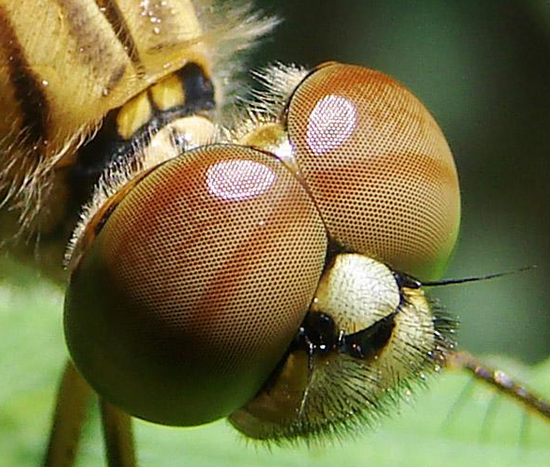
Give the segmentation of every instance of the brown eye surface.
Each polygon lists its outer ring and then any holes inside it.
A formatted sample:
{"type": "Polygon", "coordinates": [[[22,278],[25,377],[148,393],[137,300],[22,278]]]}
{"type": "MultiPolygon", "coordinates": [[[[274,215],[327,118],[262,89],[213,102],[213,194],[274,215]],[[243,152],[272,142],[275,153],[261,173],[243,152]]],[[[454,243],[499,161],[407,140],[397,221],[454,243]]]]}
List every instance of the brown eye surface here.
{"type": "Polygon", "coordinates": [[[311,199],[289,171],[275,159],[255,150],[231,145],[219,145],[192,151],[157,168],[131,190],[108,218],[102,230],[73,273],[65,305],[65,328],[68,345],[77,367],[100,395],[135,416],[159,423],[184,426],[205,423],[227,415],[243,405],[256,394],[282,356],[296,332],[313,297],[323,266],[327,244],[326,231],[311,199]]]}
{"type": "Polygon", "coordinates": [[[388,264],[393,268],[425,280],[438,276],[444,268],[457,237],[460,213],[460,199],[457,174],[451,153],[443,134],[430,114],[418,99],[399,83],[379,72],[358,66],[330,64],[316,70],[300,84],[290,102],[287,119],[289,137],[296,150],[297,163],[333,239],[347,247],[388,264]]]}

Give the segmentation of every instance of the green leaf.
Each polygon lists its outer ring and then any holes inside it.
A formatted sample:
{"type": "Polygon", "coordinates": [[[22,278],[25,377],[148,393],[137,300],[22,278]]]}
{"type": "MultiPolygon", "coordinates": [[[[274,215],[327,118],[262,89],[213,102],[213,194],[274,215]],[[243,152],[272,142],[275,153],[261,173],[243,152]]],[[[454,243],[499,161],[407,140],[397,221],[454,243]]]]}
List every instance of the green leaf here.
{"type": "MultiPolygon", "coordinates": [[[[347,467],[418,466],[424,467],[445,465],[446,467],[480,465],[485,467],[521,465],[521,467],[550,465],[550,424],[533,415],[526,416],[525,411],[491,389],[479,383],[473,386],[470,395],[453,409],[455,403],[472,378],[461,372],[448,372],[433,379],[425,390],[378,430],[359,433],[347,442],[308,449],[304,446],[268,449],[262,445],[246,441],[224,421],[202,427],[173,429],[137,421],[138,454],[141,466],[167,467],[260,466],[316,467],[342,465],[347,467]]],[[[62,291],[45,281],[39,280],[33,272],[17,268],[12,264],[2,264],[0,270],[11,273],[0,280],[0,449],[3,467],[39,466],[46,444],[57,383],[66,357],[62,334],[62,291]]],[[[103,449],[96,410],[89,417],[78,466],[104,466],[103,449]]],[[[534,368],[529,368],[516,364],[504,363],[542,394],[550,395],[550,360],[534,368]]]]}

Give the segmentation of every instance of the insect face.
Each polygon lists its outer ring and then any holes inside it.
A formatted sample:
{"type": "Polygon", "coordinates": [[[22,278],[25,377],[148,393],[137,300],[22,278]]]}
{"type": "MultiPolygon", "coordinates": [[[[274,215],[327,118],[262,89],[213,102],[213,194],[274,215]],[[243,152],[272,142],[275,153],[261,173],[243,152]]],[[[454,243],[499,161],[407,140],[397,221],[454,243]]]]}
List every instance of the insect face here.
{"type": "Polygon", "coordinates": [[[429,372],[442,362],[442,354],[449,346],[447,321],[434,318],[429,304],[422,290],[408,287],[386,266],[362,255],[352,254],[340,254],[326,271],[321,280],[314,300],[297,336],[291,345],[286,359],[263,388],[262,392],[243,408],[232,414],[229,419],[233,425],[250,437],[262,439],[290,439],[302,436],[336,435],[360,423],[370,425],[396,404],[423,373],[429,372]]]}
{"type": "Polygon", "coordinates": [[[201,424],[227,415],[253,397],[284,353],[300,324],[315,291],[325,257],[327,240],[321,219],[307,193],[287,169],[275,159],[255,150],[232,145],[220,145],[194,151],[160,166],[133,188],[115,209],[73,275],[66,303],[65,325],[68,345],[76,364],[99,393],[136,416],[160,423],[175,425],[201,424]]]}
{"type": "Polygon", "coordinates": [[[423,372],[435,368],[448,342],[422,291],[397,270],[424,279],[437,275],[449,256],[459,225],[459,190],[453,159],[444,138],[429,113],[408,90],[383,74],[359,67],[330,63],[308,73],[290,69],[275,94],[281,98],[250,125],[236,128],[229,142],[193,150],[148,171],[97,219],[85,220],[75,251],[88,235],[96,238],[76,261],[65,306],[65,327],[68,345],[76,365],[98,393],[135,416],[170,425],[194,425],[232,414],[231,422],[251,437],[272,438],[315,435],[383,413],[384,400],[394,399],[423,372]]]}

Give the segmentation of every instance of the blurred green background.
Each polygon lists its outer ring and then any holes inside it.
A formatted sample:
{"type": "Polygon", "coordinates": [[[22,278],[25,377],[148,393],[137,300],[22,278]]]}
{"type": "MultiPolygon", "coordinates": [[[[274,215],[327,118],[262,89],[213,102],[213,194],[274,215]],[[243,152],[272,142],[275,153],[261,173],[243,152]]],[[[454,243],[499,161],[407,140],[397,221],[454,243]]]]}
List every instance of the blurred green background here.
{"type": "MultiPolygon", "coordinates": [[[[357,428],[337,442],[316,446],[268,447],[246,441],[223,420],[206,426],[187,428],[169,428],[136,421],[136,443],[141,467],[332,467],[342,465],[349,467],[438,467],[443,464],[447,467],[466,467],[480,464],[482,458],[484,467],[538,467],[550,465],[550,424],[534,416],[527,417],[526,411],[482,385],[469,386],[470,377],[462,372],[446,372],[433,379],[426,390],[419,390],[410,403],[399,409],[375,431],[357,428]]],[[[0,271],[11,275],[0,277],[0,467],[39,467],[45,450],[57,385],[66,356],[61,323],[62,294],[59,289],[46,281],[40,281],[31,270],[19,267],[0,259],[0,271]]],[[[76,467],[96,467],[105,465],[97,408],[88,417],[76,467]]],[[[524,383],[544,394],[550,394],[550,359],[543,364],[531,369],[508,361],[502,367],[515,372],[524,383]]]]}
{"type": "Polygon", "coordinates": [[[459,244],[446,276],[458,277],[513,270],[527,265],[538,265],[536,270],[475,284],[456,286],[434,292],[449,311],[459,316],[461,321],[460,341],[464,347],[476,352],[491,352],[511,354],[529,362],[539,361],[550,354],[550,6],[549,0],[373,1],[259,1],[267,11],[279,14],[285,19],[271,39],[260,46],[253,58],[253,66],[275,61],[312,65],[328,60],[336,60],[368,66],[388,73],[407,85],[432,111],[447,137],[456,159],[462,190],[462,226],[459,244]]]}
{"type": "MultiPolygon", "coordinates": [[[[456,158],[462,188],[463,212],[461,239],[446,277],[481,275],[536,264],[538,269],[487,282],[435,290],[444,307],[461,318],[460,344],[473,352],[505,354],[532,363],[550,356],[550,220],[548,204],[550,192],[550,2],[539,0],[496,1],[358,1],[323,2],[310,0],[270,2],[258,2],[265,10],[286,19],[252,55],[249,66],[260,66],[275,60],[310,65],[333,59],[373,67],[389,73],[411,88],[429,106],[447,136],[456,158]]],[[[265,451],[245,444],[223,422],[198,429],[173,430],[139,423],[138,435],[143,466],[289,465],[414,466],[446,465],[451,466],[477,465],[482,458],[485,465],[543,465],[550,460],[548,445],[549,427],[538,427],[530,437],[528,454],[516,447],[522,435],[520,412],[500,409],[490,430],[489,442],[479,442],[493,400],[491,394],[476,392],[465,406],[466,416],[457,415],[447,422],[447,416],[468,377],[444,376],[403,416],[384,424],[384,430],[332,448],[265,451]]],[[[62,293],[27,269],[5,261],[0,264],[0,457],[0,466],[37,466],[44,446],[55,387],[65,353],[61,332],[62,293]]],[[[82,465],[103,465],[96,417],[91,417],[82,465]]],[[[550,394],[548,363],[533,373],[521,368],[519,374],[545,394],[550,394]]]]}

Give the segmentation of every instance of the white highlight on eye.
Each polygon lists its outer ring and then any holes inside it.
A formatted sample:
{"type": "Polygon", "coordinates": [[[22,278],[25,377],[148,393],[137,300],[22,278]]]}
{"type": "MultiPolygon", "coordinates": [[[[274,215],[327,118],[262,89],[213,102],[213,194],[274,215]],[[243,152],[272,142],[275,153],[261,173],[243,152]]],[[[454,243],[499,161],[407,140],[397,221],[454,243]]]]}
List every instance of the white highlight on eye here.
{"type": "Polygon", "coordinates": [[[311,152],[317,155],[322,155],[335,149],[343,143],[350,137],[357,125],[357,109],[353,102],[344,97],[332,94],[328,94],[317,102],[309,117],[306,133],[306,140],[311,152]]]}
{"type": "Polygon", "coordinates": [[[207,171],[206,183],[209,193],[223,200],[234,201],[238,201],[250,199],[260,195],[267,191],[276,180],[276,174],[268,167],[260,163],[248,160],[231,160],[216,163],[210,166],[207,171]]]}

